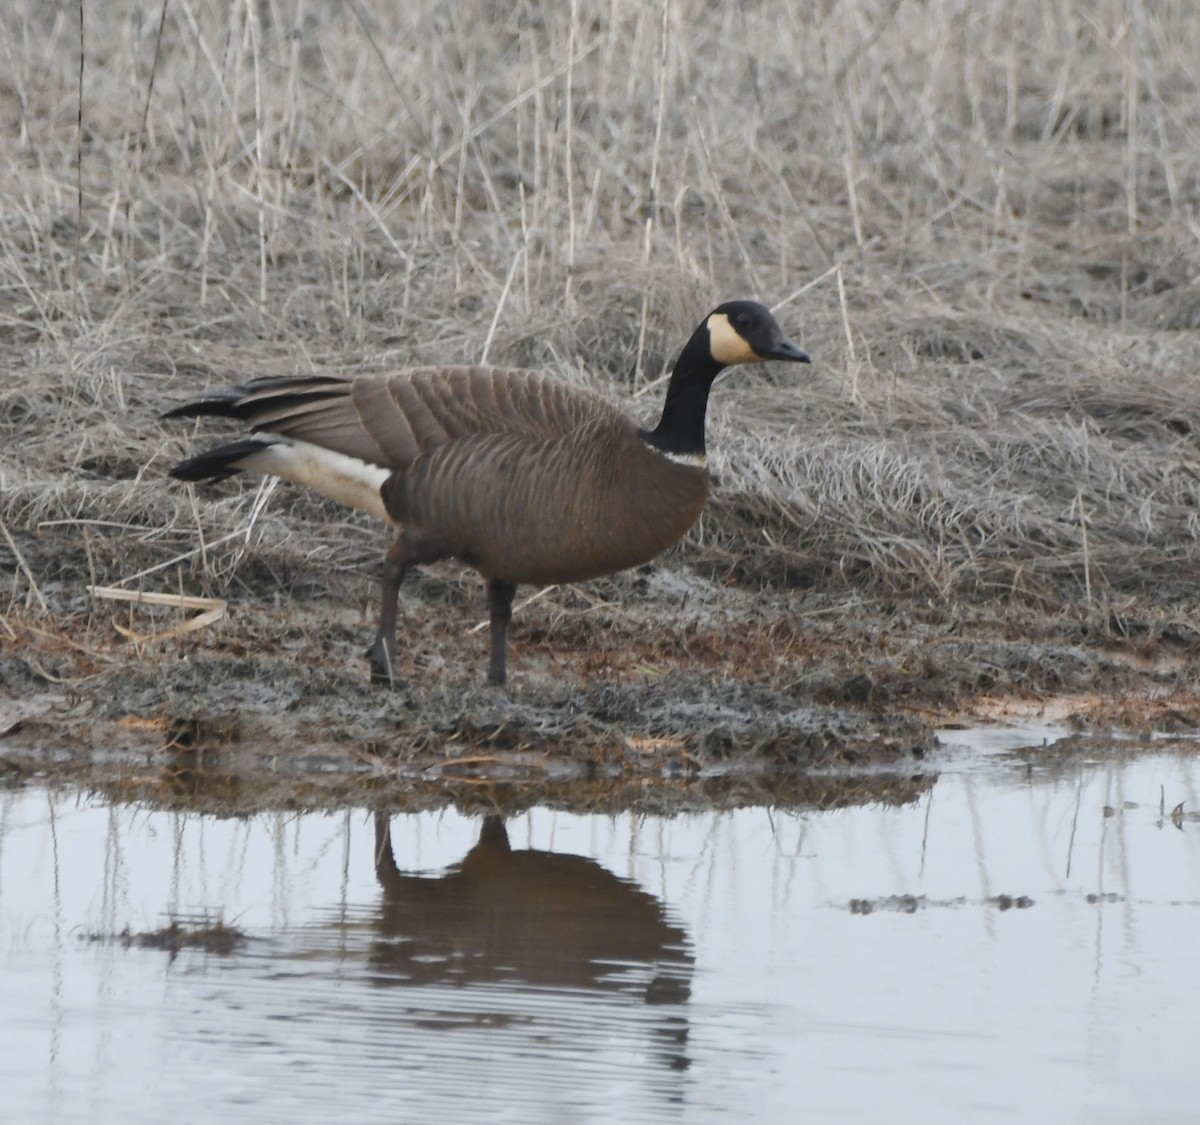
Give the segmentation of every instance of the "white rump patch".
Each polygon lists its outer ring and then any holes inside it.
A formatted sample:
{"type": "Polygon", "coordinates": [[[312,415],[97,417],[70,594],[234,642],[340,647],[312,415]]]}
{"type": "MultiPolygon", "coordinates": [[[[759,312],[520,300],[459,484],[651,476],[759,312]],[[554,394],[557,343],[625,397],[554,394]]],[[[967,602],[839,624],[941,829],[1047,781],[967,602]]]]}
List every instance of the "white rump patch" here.
{"type": "Polygon", "coordinates": [[[265,443],[260,451],[247,455],[238,461],[238,467],[278,477],[310,488],[335,501],[367,512],[389,523],[394,523],[386,512],[379,489],[391,474],[390,470],[310,443],[268,435],[255,435],[265,443]]]}

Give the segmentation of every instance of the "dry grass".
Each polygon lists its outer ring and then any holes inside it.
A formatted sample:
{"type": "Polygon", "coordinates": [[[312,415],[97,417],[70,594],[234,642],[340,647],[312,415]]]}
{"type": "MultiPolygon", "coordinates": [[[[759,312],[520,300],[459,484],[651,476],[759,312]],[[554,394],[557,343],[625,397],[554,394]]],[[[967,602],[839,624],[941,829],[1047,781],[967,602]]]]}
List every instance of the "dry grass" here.
{"type": "Polygon", "coordinates": [[[381,535],[364,521],[306,496],[245,481],[194,496],[164,479],[187,435],[156,420],[162,408],[213,382],[283,371],[477,360],[538,366],[609,385],[650,416],[674,351],[711,302],[744,294],[781,304],[780,320],[818,359],[813,370],[731,375],[716,397],[711,437],[722,483],[688,556],[714,573],[840,589],[865,587],[937,600],[992,599],[1106,608],[1131,598],[1194,617],[1200,495],[1200,378],[1195,371],[1200,317],[1200,8],[1189,0],[1017,0],[1005,5],[868,0],[813,5],[589,2],[568,5],[301,0],[168,0],[160,6],[89,0],[75,6],[8,0],[0,21],[0,606],[78,610],[80,581],[193,592],[192,563],[211,589],[355,567],[376,558],[381,535]]]}

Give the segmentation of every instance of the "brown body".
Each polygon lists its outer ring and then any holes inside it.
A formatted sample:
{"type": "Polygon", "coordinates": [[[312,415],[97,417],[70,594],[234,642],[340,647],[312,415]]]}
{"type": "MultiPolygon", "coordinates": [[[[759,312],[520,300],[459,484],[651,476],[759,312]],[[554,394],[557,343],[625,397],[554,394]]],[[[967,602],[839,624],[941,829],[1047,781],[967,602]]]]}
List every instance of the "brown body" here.
{"type": "Polygon", "coordinates": [[[412,372],[372,381],[364,394],[351,393],[351,400],[370,400],[380,411],[361,420],[368,433],[394,412],[389,429],[418,411],[425,430],[406,445],[388,450],[394,471],[381,488],[385,509],[416,560],[429,550],[461,560],[491,578],[514,584],[569,583],[606,575],[651,560],[679,540],[699,517],[708,494],[708,471],[700,464],[679,464],[647,444],[631,420],[600,397],[529,373],[475,368],[412,372]],[[480,399],[506,420],[504,432],[488,430],[489,413],[459,411],[462,403],[480,399]],[[453,417],[441,409],[448,400],[456,403],[453,417]]]}

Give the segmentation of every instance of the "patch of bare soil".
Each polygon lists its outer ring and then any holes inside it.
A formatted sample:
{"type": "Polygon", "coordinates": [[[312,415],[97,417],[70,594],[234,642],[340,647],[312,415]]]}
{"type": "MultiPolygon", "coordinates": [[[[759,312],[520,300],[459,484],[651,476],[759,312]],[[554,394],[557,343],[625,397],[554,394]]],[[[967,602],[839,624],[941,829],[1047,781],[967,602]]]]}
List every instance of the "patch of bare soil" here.
{"type": "Polygon", "coordinates": [[[328,604],[308,602],[282,610],[244,610],[198,637],[132,647],[104,637],[114,622],[80,618],[76,644],[30,626],[22,649],[0,656],[0,677],[13,699],[2,744],[8,762],[33,769],[85,755],[92,763],[155,759],[183,752],[232,772],[259,768],[292,775],[316,771],[408,777],[568,778],[758,774],[799,766],[912,761],[931,745],[927,724],[871,702],[858,670],[839,688],[824,670],[814,691],[814,665],[797,659],[800,632],[746,614],[760,599],[725,595],[739,619],[720,621],[710,606],[677,619],[667,634],[657,624],[673,616],[661,600],[555,620],[555,606],[530,607],[527,621],[514,630],[513,672],[506,690],[482,684],[484,633],[474,633],[466,598],[439,605],[408,598],[412,643],[402,651],[397,682],[390,689],[370,685],[362,654],[366,632],[360,622],[330,626],[328,604]]]}
{"type": "Polygon", "coordinates": [[[539,799],[584,807],[684,808],[721,801],[820,806],[847,798],[905,799],[934,744],[933,727],[1020,714],[1135,729],[1179,729],[1200,724],[1196,667],[1187,645],[1159,636],[1134,660],[1125,645],[1106,651],[1093,634],[1095,620],[987,614],[852,595],[841,597],[721,586],[680,568],[659,566],[609,582],[550,592],[525,606],[514,623],[509,686],[499,690],[482,684],[487,632],[477,628],[483,609],[478,584],[442,567],[405,588],[398,679],[391,689],[372,686],[362,654],[371,631],[369,580],[331,581],[325,589],[296,588],[287,600],[243,594],[225,619],[177,637],[164,611],[96,604],[56,630],[30,612],[6,618],[20,642],[0,654],[0,765],[12,780],[33,776],[84,783],[124,797],[228,811],[361,800],[393,807],[427,801],[511,808],[539,799]],[[163,639],[131,644],[117,629],[146,635],[158,628],[163,639]]]}

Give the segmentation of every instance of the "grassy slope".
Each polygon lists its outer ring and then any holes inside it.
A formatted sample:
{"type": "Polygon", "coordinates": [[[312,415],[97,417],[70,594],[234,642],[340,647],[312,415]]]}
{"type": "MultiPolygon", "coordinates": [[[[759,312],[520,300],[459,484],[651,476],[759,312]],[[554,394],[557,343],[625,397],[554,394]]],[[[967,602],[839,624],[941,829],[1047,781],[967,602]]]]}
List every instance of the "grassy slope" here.
{"type": "Polygon", "coordinates": [[[308,591],[311,578],[356,571],[378,558],[379,530],[308,496],[241,481],[193,496],[165,480],[165,467],[188,447],[184,428],[156,420],[162,408],[213,382],[295,370],[472,360],[540,366],[603,384],[652,415],[672,353],[715,300],[748,294],[778,304],[781,322],[819,360],[812,370],[733,374],[718,390],[711,427],[720,491],[685,553],[709,577],[804,591],[859,615],[862,597],[900,599],[953,624],[964,607],[1020,629],[1064,621],[1071,636],[1195,645],[1198,615],[1200,198],[1200,8],[1189,2],[1019,0],[1003,5],[874,0],[813,5],[666,3],[487,4],[169,1],[162,27],[146,4],[84,2],[82,131],[77,127],[80,30],[74,11],[33,0],[11,0],[0,17],[0,574],[0,643],[80,627],[81,578],[148,589],[308,591]]]}

